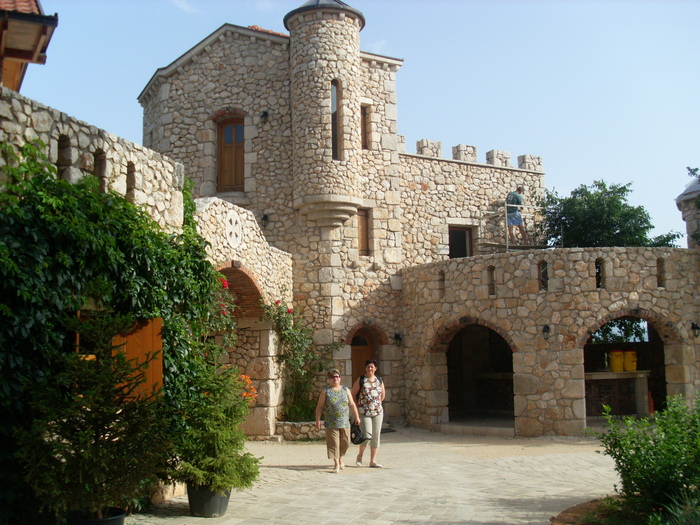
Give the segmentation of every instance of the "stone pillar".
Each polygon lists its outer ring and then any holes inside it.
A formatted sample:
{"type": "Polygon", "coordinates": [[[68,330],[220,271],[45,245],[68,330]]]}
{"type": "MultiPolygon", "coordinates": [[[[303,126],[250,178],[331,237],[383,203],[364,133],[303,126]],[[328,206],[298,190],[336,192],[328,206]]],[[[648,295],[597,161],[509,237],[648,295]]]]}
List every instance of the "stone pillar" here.
{"type": "Polygon", "coordinates": [[[471,162],[477,162],[477,151],[475,146],[472,146],[459,144],[459,145],[453,147],[452,149],[453,159],[456,160],[471,162]]]}
{"type": "Polygon", "coordinates": [[[422,139],[416,142],[416,148],[417,154],[437,158],[442,158],[442,143],[439,141],[433,141],[426,139],[422,139]]]}

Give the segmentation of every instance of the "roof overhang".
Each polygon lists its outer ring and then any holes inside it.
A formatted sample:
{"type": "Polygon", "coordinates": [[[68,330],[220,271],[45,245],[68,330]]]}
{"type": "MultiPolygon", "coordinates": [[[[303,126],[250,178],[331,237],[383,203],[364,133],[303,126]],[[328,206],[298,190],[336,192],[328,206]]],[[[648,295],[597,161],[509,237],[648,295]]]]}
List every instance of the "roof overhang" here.
{"type": "Polygon", "coordinates": [[[44,15],[0,10],[0,55],[2,59],[2,85],[15,91],[19,91],[26,71],[27,65],[31,63],[40,64],[46,64],[46,52],[54,31],[58,23],[58,15],[44,15]]]}

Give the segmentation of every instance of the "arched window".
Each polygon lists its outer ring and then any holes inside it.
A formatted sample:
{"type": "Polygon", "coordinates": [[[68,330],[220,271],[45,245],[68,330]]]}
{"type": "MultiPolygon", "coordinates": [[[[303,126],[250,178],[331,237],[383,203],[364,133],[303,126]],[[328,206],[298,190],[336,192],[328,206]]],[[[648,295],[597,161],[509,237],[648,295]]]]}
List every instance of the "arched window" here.
{"type": "Polygon", "coordinates": [[[548,282],[549,278],[548,273],[548,263],[545,261],[540,261],[538,265],[538,274],[539,286],[540,290],[548,290],[548,282]]]}
{"type": "Polygon", "coordinates": [[[604,288],[604,281],[605,277],[604,272],[604,261],[601,259],[596,259],[595,264],[595,271],[596,289],[600,289],[604,288]]]}
{"type": "Polygon", "coordinates": [[[218,156],[217,160],[218,180],[218,192],[244,191],[244,124],[242,119],[237,118],[223,121],[218,126],[218,156]]]}
{"type": "Polygon", "coordinates": [[[342,160],[342,148],[341,119],[340,109],[341,105],[341,90],[339,80],[333,80],[331,83],[331,129],[332,151],[332,156],[333,160],[342,160]]]}

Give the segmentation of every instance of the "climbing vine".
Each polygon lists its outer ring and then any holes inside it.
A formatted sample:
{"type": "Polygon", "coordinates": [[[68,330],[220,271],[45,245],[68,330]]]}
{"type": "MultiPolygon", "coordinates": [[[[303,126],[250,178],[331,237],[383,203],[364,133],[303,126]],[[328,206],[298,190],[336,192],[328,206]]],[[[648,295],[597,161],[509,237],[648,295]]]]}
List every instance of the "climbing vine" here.
{"type": "Polygon", "coordinates": [[[277,356],[285,371],[284,403],[288,421],[309,421],[314,419],[316,400],[314,389],[315,382],[318,374],[329,368],[333,352],[343,345],[344,341],[336,342],[321,349],[313,343],[313,330],[307,326],[303,318],[282,300],[277,300],[272,304],[262,303],[263,319],[271,320],[280,339],[280,351],[277,356]]]}

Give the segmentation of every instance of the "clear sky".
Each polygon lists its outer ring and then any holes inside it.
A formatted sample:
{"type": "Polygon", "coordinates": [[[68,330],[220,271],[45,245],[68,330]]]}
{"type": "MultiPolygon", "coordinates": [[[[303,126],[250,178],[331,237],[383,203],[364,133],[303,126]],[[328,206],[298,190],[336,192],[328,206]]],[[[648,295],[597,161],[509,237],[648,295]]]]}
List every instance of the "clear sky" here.
{"type": "MultiPolygon", "coordinates": [[[[700,30],[700,0],[345,0],[364,14],[367,23],[360,36],[362,50],[405,60],[397,75],[399,133],[406,137],[406,152],[415,153],[415,142],[424,138],[443,142],[443,156],[451,158],[452,145],[476,145],[479,162],[484,162],[487,150],[509,150],[514,166],[518,155],[531,154],[543,157],[546,186],[564,196],[580,185],[602,179],[609,183],[633,183],[630,203],[644,206],[652,217],[655,235],[673,230],[685,233],[685,227],[674,201],[690,181],[685,166],[700,167],[700,30]]],[[[41,0],[46,14],[59,14],[59,24],[49,47],[46,66],[30,65],[21,91],[24,95],[132,141],[142,143],[142,109],[136,99],[156,70],[169,64],[223,24],[252,25],[284,33],[283,16],[306,0],[41,0]]]]}

